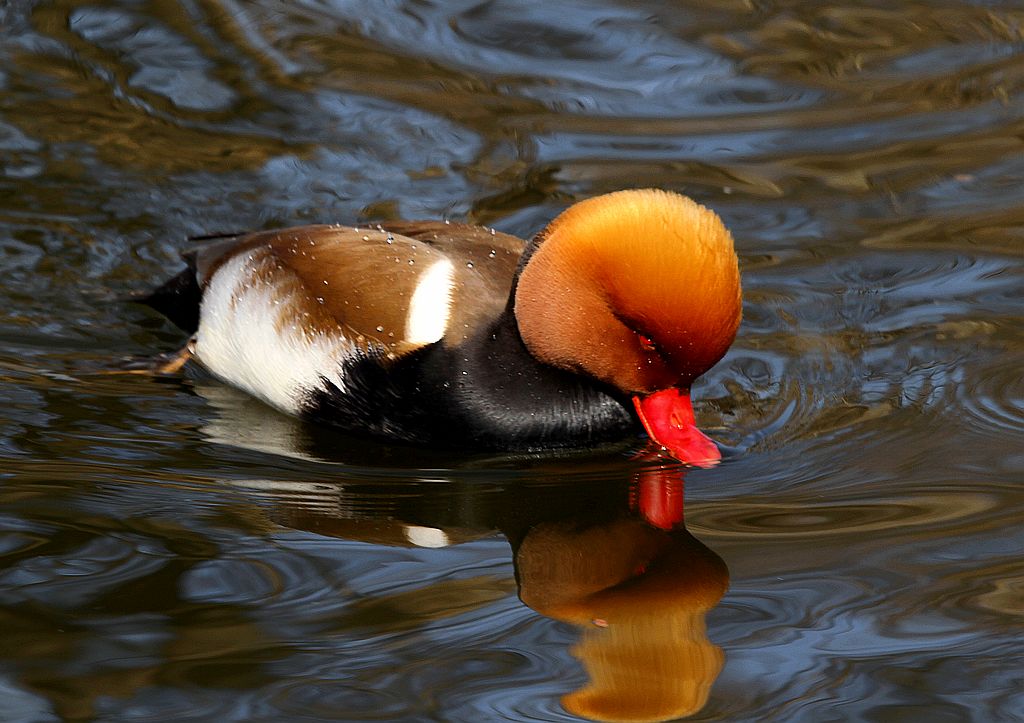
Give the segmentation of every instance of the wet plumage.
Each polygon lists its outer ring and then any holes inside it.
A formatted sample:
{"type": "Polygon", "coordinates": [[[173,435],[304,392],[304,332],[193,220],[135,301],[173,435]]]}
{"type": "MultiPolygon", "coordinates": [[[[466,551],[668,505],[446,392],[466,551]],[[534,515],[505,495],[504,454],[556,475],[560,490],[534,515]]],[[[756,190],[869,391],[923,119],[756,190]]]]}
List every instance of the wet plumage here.
{"type": "MultiPolygon", "coordinates": [[[[561,214],[529,243],[482,227],[436,221],[391,222],[369,228],[319,225],[219,238],[186,255],[190,267],[155,292],[149,302],[194,334],[191,347],[196,360],[219,378],[288,413],[355,431],[407,442],[509,450],[581,446],[615,439],[644,428],[672,448],[679,408],[689,408],[689,383],[725,353],[739,322],[739,277],[731,238],[713,213],[681,196],[659,191],[627,191],[584,201],[561,214]],[[671,390],[649,409],[668,407],[661,422],[645,418],[646,401],[671,390]]],[[[676,456],[712,456],[710,442],[676,456]]]]}

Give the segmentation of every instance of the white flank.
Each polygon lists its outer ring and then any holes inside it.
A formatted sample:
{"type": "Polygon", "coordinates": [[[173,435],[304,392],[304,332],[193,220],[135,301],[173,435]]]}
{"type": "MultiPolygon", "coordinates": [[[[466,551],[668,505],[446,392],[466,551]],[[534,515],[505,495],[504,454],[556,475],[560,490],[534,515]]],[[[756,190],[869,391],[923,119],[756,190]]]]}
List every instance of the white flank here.
{"type": "Polygon", "coordinates": [[[412,297],[407,318],[405,334],[408,341],[415,344],[429,344],[440,340],[445,333],[450,315],[451,295],[455,267],[449,259],[441,259],[428,268],[420,277],[412,297]]]}
{"type": "Polygon", "coordinates": [[[297,414],[304,395],[310,390],[323,387],[322,378],[330,379],[341,388],[340,362],[356,348],[341,336],[310,332],[301,324],[283,316],[296,307],[271,284],[258,280],[253,271],[268,261],[258,250],[253,255],[242,254],[228,260],[216,271],[204,292],[195,347],[196,356],[207,369],[225,381],[288,413],[297,414]]]}
{"type": "Polygon", "coordinates": [[[422,526],[406,525],[404,528],[404,533],[407,540],[412,544],[419,547],[432,548],[438,548],[448,546],[450,543],[448,536],[443,530],[436,528],[422,526]]]}

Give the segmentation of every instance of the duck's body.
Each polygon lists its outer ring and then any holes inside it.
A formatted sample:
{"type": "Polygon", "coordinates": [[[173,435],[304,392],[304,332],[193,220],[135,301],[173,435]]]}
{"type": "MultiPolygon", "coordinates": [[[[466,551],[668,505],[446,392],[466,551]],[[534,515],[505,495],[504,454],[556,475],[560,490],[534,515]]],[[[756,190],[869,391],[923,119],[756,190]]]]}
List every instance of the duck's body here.
{"type": "Polygon", "coordinates": [[[222,238],[186,256],[191,267],[150,296],[150,303],[193,334],[194,358],[215,375],[287,413],[394,440],[485,449],[517,450],[582,446],[620,438],[644,425],[653,435],[663,436],[629,396],[685,387],[725,352],[739,320],[738,273],[731,240],[723,226],[711,254],[705,240],[686,241],[660,217],[640,233],[663,233],[634,252],[622,229],[645,225],[642,217],[668,203],[667,219],[682,212],[695,214],[695,235],[715,215],[682,197],[652,190],[617,193],[576,204],[530,243],[480,227],[442,222],[392,222],[370,228],[311,226],[222,238]],[[580,231],[579,209],[591,204],[583,228],[597,215],[612,214],[609,238],[587,232],[581,240],[560,240],[580,231]],[[708,293],[692,288],[695,268],[677,269],[679,263],[712,267],[717,276],[706,284],[715,298],[694,304],[708,293]],[[673,321],[688,312],[717,318],[695,324],[673,321]],[[641,295],[639,308],[628,302],[641,295]]]}

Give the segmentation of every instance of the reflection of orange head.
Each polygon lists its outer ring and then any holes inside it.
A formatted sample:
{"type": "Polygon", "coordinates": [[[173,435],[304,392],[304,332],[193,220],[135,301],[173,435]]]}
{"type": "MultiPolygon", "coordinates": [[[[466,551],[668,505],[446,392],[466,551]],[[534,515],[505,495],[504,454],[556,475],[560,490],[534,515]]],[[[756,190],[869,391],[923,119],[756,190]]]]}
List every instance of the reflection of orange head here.
{"type": "Polygon", "coordinates": [[[705,705],[712,685],[723,665],[724,657],[722,650],[707,640],[704,621],[704,610],[680,609],[671,613],[639,611],[633,616],[585,631],[582,639],[572,652],[585,666],[591,680],[586,687],[563,697],[562,702],[567,711],[580,716],[603,721],[663,721],[696,713],[705,705]]]}
{"type": "Polygon", "coordinates": [[[720,649],[707,640],[703,615],[719,601],[727,588],[728,572],[722,559],[683,529],[667,533],[636,520],[624,519],[579,531],[564,523],[541,525],[530,531],[516,554],[522,600],[540,613],[585,627],[583,637],[572,652],[585,666],[591,680],[587,686],[562,698],[565,709],[579,716],[608,721],[648,721],[665,720],[695,713],[705,704],[712,683],[720,672],[724,658],[720,649]]]}

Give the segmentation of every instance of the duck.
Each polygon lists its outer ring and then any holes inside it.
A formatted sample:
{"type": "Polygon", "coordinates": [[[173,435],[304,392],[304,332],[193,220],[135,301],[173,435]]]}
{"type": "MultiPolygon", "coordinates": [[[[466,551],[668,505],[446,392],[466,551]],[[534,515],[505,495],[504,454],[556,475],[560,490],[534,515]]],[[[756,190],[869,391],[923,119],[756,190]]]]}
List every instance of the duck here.
{"type": "Polygon", "coordinates": [[[732,237],[717,214],[680,193],[656,189],[629,189],[588,198],[571,205],[528,241],[481,226],[447,221],[388,221],[372,226],[314,225],[207,237],[183,255],[187,267],[142,300],[191,335],[174,368],[193,361],[213,376],[292,416],[387,441],[448,448],[510,452],[590,447],[645,433],[658,449],[689,465],[710,466],[722,459],[718,446],[697,428],[690,390],[693,382],[723,357],[736,336],[741,317],[741,277],[732,237]]]}

